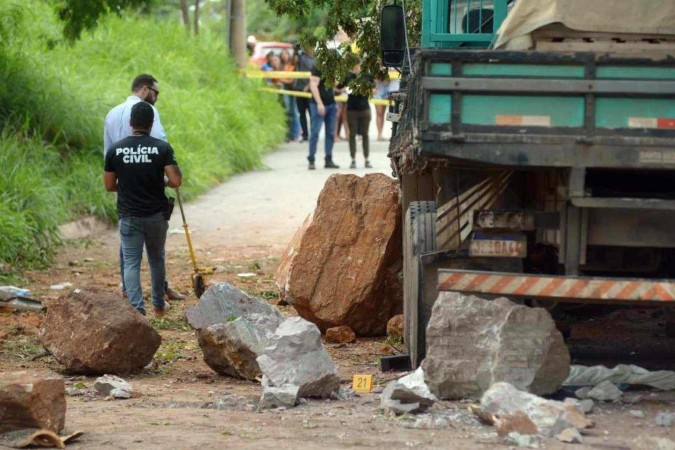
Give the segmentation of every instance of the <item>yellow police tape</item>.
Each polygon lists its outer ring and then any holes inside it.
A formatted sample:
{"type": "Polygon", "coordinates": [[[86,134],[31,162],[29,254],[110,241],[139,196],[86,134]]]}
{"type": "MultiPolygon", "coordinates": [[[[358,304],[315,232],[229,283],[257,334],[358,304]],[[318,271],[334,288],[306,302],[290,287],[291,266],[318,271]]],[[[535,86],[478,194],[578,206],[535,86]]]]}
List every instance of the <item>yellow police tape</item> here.
{"type": "MultiPolygon", "coordinates": [[[[279,94],[306,98],[310,98],[312,97],[311,93],[271,88],[262,87],[258,89],[261,91],[279,94]]],[[[370,99],[369,102],[375,105],[383,105],[388,106],[394,104],[388,100],[382,99],[370,99]]],[[[346,102],[348,98],[345,96],[334,96],[335,100],[339,102],[346,102]]]]}
{"type": "MultiPolygon", "coordinates": [[[[311,72],[282,71],[270,71],[254,70],[250,70],[245,73],[248,78],[263,78],[286,79],[307,79],[311,77],[311,72]]],[[[400,79],[400,74],[395,71],[389,71],[389,79],[396,80],[400,79]]]]}

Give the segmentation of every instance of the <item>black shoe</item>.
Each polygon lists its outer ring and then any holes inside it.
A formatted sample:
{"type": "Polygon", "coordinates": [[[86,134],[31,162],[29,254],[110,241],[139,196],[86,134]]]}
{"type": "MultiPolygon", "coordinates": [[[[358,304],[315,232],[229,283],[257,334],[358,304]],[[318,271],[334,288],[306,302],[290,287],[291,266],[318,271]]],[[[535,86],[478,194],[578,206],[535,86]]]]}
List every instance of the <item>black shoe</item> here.
{"type": "Polygon", "coordinates": [[[365,162],[365,168],[372,168],[372,167],[371,163],[367,160],[365,162]]]}
{"type": "Polygon", "coordinates": [[[310,162],[308,168],[310,170],[315,170],[316,168],[315,164],[314,162],[310,162]]]}
{"type": "Polygon", "coordinates": [[[340,166],[335,164],[332,160],[326,161],[324,168],[329,169],[339,169],[340,166]]]}
{"type": "Polygon", "coordinates": [[[353,159],[349,167],[351,169],[356,169],[356,161],[354,160],[353,159]]]}

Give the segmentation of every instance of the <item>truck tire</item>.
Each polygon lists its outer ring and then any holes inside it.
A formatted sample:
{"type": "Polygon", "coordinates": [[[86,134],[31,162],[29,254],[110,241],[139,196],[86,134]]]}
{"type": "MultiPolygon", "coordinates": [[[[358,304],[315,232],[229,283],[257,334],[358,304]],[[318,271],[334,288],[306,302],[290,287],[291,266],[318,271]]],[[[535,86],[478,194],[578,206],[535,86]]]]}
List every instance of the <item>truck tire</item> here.
{"type": "Polygon", "coordinates": [[[403,253],[404,265],[403,275],[404,295],[404,340],[410,356],[412,368],[418,366],[424,354],[425,344],[424,330],[420,326],[420,310],[426,294],[425,290],[424,271],[420,256],[436,250],[436,206],[434,201],[417,201],[411,202],[405,216],[404,225],[403,253]]]}

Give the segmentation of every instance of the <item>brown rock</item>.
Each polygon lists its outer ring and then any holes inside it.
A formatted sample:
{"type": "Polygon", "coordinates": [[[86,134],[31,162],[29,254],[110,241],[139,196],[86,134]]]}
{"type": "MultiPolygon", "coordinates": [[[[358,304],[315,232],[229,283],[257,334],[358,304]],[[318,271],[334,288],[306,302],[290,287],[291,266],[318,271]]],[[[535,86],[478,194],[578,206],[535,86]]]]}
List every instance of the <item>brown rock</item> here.
{"type": "Polygon", "coordinates": [[[350,327],[346,326],[340,326],[327,329],[325,336],[325,341],[331,343],[352,343],[356,341],[356,335],[350,327]]]}
{"type": "Polygon", "coordinates": [[[296,309],[300,316],[316,324],[323,332],[332,327],[347,325],[359,336],[384,335],[388,318],[402,311],[402,294],[399,276],[401,268],[401,215],[397,181],[382,174],[370,174],[361,178],[354,175],[333,175],[327,181],[320,195],[313,216],[307,220],[287,250],[275,278],[278,285],[284,292],[286,301],[296,309]]]}
{"type": "Polygon", "coordinates": [[[404,318],[403,314],[398,314],[389,319],[387,326],[387,336],[394,338],[403,338],[404,328],[404,318]]]}
{"type": "Polygon", "coordinates": [[[65,368],[67,372],[89,374],[125,374],[142,368],[150,363],[161,342],[161,337],[141,314],[117,294],[111,294],[93,290],[87,291],[76,289],[71,293],[50,304],[38,337],[40,341],[65,368]]]}
{"type": "Polygon", "coordinates": [[[563,339],[548,311],[542,308],[532,308],[515,304],[504,298],[488,301],[475,296],[443,291],[434,304],[427,331],[427,353],[423,364],[426,381],[433,393],[443,399],[476,398],[497,382],[508,382],[518,389],[538,394],[550,394],[558,389],[569,373],[570,356],[563,339]]]}
{"type": "Polygon", "coordinates": [[[43,369],[0,373],[0,432],[4,432],[28,428],[33,429],[48,429],[58,434],[64,427],[66,410],[65,389],[63,377],[49,370],[43,369]]]}
{"type": "Polygon", "coordinates": [[[498,435],[502,437],[506,436],[512,432],[516,432],[522,435],[536,435],[538,431],[537,427],[523,411],[516,411],[513,413],[500,416],[495,423],[498,435]]]}

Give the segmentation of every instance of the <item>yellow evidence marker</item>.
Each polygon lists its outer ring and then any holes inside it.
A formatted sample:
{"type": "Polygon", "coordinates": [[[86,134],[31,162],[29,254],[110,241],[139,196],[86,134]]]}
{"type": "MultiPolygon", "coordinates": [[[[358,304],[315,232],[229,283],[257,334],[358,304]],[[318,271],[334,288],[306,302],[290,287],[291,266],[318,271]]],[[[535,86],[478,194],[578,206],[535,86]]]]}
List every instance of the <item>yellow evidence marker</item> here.
{"type": "Polygon", "coordinates": [[[360,374],[356,374],[353,378],[353,390],[358,393],[368,393],[372,391],[372,383],[373,385],[372,375],[360,374]]]}

